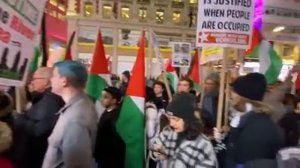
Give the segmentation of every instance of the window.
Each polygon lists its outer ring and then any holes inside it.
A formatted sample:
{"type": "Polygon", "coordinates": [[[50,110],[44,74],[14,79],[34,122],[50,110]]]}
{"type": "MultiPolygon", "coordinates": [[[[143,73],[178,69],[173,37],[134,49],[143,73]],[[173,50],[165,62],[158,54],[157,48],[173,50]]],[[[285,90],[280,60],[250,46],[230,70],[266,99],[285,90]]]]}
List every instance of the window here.
{"type": "Polygon", "coordinates": [[[172,16],[172,20],[174,24],[180,24],[181,20],[181,13],[178,11],[174,11],[172,16]]]}
{"type": "Polygon", "coordinates": [[[103,6],[102,13],[103,18],[111,18],[112,14],[112,6],[108,4],[104,4],[103,6]]]}
{"type": "Polygon", "coordinates": [[[142,21],[146,21],[147,15],[147,8],[143,8],[143,7],[139,9],[139,20],[142,21]]]}
{"type": "Polygon", "coordinates": [[[156,14],[156,23],[162,24],[164,21],[164,10],[160,9],[157,9],[156,14]]]}
{"type": "Polygon", "coordinates": [[[128,6],[125,6],[121,7],[121,18],[124,20],[129,20],[130,16],[130,8],[128,6]]]}
{"type": "Polygon", "coordinates": [[[93,7],[93,3],[91,2],[85,2],[84,5],[84,15],[87,16],[91,16],[93,13],[94,8],[93,7]]]}
{"type": "Polygon", "coordinates": [[[189,3],[192,4],[197,4],[198,2],[198,0],[189,0],[189,3]]]}
{"type": "Polygon", "coordinates": [[[183,0],[172,0],[172,7],[177,8],[183,8],[184,6],[183,0]]]}

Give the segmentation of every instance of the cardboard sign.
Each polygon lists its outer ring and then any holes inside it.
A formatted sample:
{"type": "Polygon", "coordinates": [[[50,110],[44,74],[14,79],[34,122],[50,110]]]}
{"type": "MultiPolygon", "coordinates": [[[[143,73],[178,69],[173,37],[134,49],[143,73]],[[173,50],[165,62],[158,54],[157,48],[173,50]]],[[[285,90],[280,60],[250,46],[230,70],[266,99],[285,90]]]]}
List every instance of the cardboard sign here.
{"type": "Polygon", "coordinates": [[[19,86],[23,85],[26,78],[29,64],[34,51],[35,41],[35,37],[40,27],[42,18],[44,11],[46,0],[2,0],[0,3],[0,84],[8,86],[19,86]]]}
{"type": "Polygon", "coordinates": [[[251,43],[252,27],[252,23],[254,12],[254,0],[203,0],[198,2],[198,12],[197,39],[196,43],[197,47],[230,47],[234,48],[247,49],[251,43]]]}
{"type": "Polygon", "coordinates": [[[189,67],[191,63],[191,45],[190,43],[178,42],[173,42],[172,45],[172,66],[175,67],[189,67]]]}
{"type": "Polygon", "coordinates": [[[224,52],[223,48],[219,48],[221,47],[217,48],[203,48],[201,56],[201,62],[199,63],[204,64],[205,64],[212,61],[217,61],[222,59],[223,57],[223,52],[224,52]]]}

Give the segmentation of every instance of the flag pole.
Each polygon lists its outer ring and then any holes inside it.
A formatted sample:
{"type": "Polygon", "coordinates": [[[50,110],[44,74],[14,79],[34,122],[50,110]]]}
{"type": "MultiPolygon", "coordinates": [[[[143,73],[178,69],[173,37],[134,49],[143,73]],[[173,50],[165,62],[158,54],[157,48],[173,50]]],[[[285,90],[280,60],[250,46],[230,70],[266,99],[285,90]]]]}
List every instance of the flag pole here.
{"type": "Polygon", "coordinates": [[[218,103],[217,120],[217,128],[220,129],[221,129],[222,125],[223,107],[224,103],[224,94],[225,84],[226,70],[228,54],[228,48],[224,48],[223,55],[222,65],[221,74],[220,83],[219,96],[218,103]]]}
{"type": "Polygon", "coordinates": [[[230,91],[230,84],[231,78],[231,74],[232,73],[228,72],[226,74],[226,85],[225,100],[225,108],[224,121],[224,125],[227,126],[228,124],[229,108],[230,91]]]}
{"type": "MultiPolygon", "coordinates": [[[[203,74],[204,76],[203,71],[203,66],[200,66],[199,71],[200,69],[199,76],[200,74],[200,78],[199,78],[201,82],[200,81],[201,85],[201,93],[200,102],[199,106],[201,110],[203,107],[203,101],[205,93],[205,91],[204,84],[205,80],[202,80],[203,74]]],[[[199,62],[201,65],[201,56],[202,48],[199,47],[197,48],[198,52],[199,62]]]]}

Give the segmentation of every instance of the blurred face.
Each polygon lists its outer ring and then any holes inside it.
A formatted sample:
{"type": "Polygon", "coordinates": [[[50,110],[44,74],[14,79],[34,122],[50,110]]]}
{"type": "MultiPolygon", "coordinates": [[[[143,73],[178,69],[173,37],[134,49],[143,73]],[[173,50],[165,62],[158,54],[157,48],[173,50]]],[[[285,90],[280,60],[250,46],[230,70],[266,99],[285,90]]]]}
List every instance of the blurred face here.
{"type": "Polygon", "coordinates": [[[101,103],[105,108],[107,108],[111,106],[116,104],[117,102],[117,100],[113,98],[114,97],[110,94],[104,91],[102,94],[101,103]]]}
{"type": "Polygon", "coordinates": [[[218,89],[217,87],[218,87],[216,83],[214,81],[210,80],[206,80],[204,84],[204,88],[206,92],[208,92],[218,89]]]}
{"type": "Polygon", "coordinates": [[[155,87],[153,88],[154,90],[155,95],[159,95],[162,94],[163,90],[162,86],[157,84],[153,86],[155,87]]]}
{"type": "Polygon", "coordinates": [[[128,82],[128,78],[123,74],[121,76],[121,80],[124,82],[128,82]]]}
{"type": "Polygon", "coordinates": [[[179,81],[178,86],[178,91],[179,93],[186,92],[184,93],[189,93],[191,89],[188,81],[179,81]]]}
{"type": "Polygon", "coordinates": [[[169,123],[171,127],[175,132],[180,133],[184,131],[185,129],[184,127],[184,123],[183,119],[173,116],[168,116],[169,122],[169,123]]]}
{"type": "Polygon", "coordinates": [[[231,97],[230,101],[231,105],[233,105],[234,106],[238,104],[240,100],[240,96],[236,93],[233,91],[231,91],[230,97],[231,97]]]}
{"type": "Polygon", "coordinates": [[[54,68],[53,75],[51,79],[51,82],[52,92],[58,94],[59,96],[65,86],[67,85],[67,81],[65,77],[62,77],[59,73],[57,68],[54,68]]]}
{"type": "Polygon", "coordinates": [[[41,92],[45,91],[45,89],[49,88],[50,84],[49,78],[47,78],[43,77],[40,73],[34,73],[34,74],[30,82],[28,88],[29,86],[29,91],[32,92],[41,92]]]}

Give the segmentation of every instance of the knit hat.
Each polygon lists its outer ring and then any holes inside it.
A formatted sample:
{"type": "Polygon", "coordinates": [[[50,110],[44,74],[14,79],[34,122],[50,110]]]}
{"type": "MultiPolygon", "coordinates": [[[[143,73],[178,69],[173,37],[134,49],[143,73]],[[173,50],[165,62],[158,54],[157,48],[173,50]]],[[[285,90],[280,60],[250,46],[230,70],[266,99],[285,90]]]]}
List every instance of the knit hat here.
{"type": "Polygon", "coordinates": [[[218,72],[212,72],[214,73],[210,73],[205,79],[206,80],[211,80],[215,82],[215,83],[219,83],[220,81],[220,77],[218,72]]]}
{"type": "Polygon", "coordinates": [[[167,115],[172,115],[181,118],[185,121],[192,121],[197,120],[197,119],[195,115],[196,106],[195,101],[195,96],[189,93],[179,93],[177,94],[176,94],[172,102],[168,105],[167,110],[167,115]]]}
{"type": "Polygon", "coordinates": [[[240,77],[235,80],[231,85],[233,89],[233,91],[240,95],[241,96],[247,98],[251,100],[259,101],[263,101],[262,100],[267,89],[267,83],[265,78],[264,75],[257,73],[250,73],[248,74],[240,77]]]}
{"type": "Polygon", "coordinates": [[[122,93],[121,90],[115,87],[108,87],[104,89],[104,91],[112,95],[112,97],[118,101],[118,102],[121,101],[122,97],[122,93]]]}

